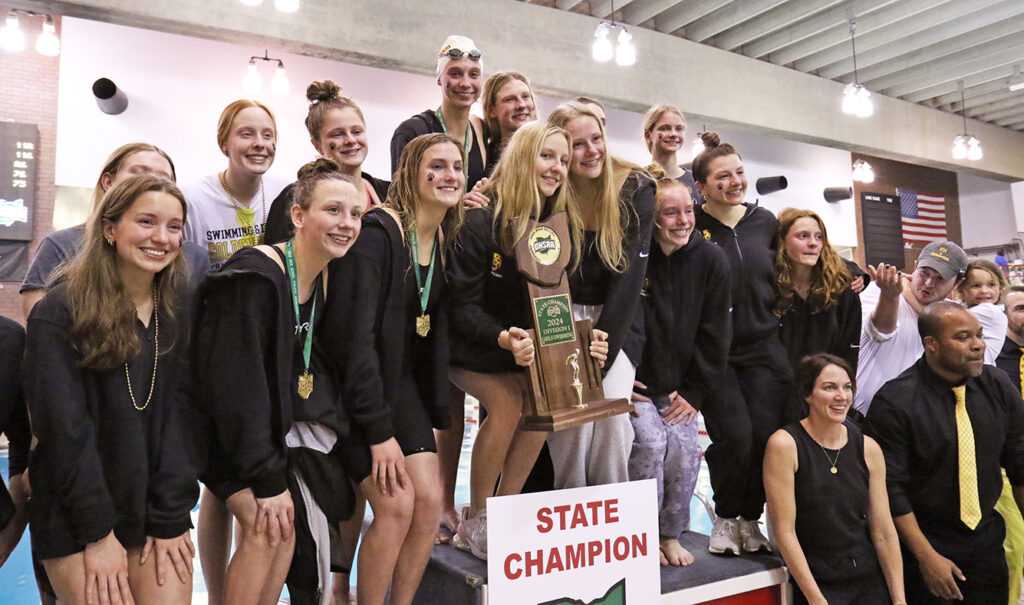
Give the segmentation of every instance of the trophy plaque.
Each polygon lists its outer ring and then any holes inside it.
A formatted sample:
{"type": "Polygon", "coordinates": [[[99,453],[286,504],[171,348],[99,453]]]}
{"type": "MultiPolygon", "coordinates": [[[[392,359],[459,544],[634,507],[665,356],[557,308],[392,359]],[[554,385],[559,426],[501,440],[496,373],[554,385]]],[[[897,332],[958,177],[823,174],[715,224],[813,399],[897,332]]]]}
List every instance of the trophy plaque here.
{"type": "Polygon", "coordinates": [[[589,353],[593,327],[589,319],[574,321],[566,269],[572,254],[565,212],[554,215],[544,222],[530,220],[524,237],[516,243],[515,252],[519,271],[527,280],[529,302],[534,328],[528,331],[535,347],[534,361],[529,367],[531,390],[530,413],[523,417],[523,429],[537,431],[555,431],[578,426],[603,418],[632,411],[633,405],[626,399],[605,399],[599,364],[589,353]]]}

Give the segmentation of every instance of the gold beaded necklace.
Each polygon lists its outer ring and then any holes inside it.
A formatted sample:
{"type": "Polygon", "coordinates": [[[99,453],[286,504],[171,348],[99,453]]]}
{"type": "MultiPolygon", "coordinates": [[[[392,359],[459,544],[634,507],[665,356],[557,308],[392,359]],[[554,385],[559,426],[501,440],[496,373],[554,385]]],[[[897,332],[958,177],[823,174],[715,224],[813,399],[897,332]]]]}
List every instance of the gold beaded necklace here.
{"type": "MultiPolygon", "coordinates": [[[[252,239],[251,245],[257,245],[261,243],[255,229],[255,221],[248,216],[248,212],[253,212],[253,219],[255,215],[254,210],[245,206],[238,201],[228,186],[226,178],[226,170],[219,173],[219,179],[222,186],[234,206],[236,213],[236,217],[240,225],[252,233],[251,239],[252,239]]],[[[266,223],[265,193],[262,175],[259,182],[259,187],[261,199],[262,225],[266,223]]]]}
{"type": "Polygon", "coordinates": [[[128,362],[124,364],[125,375],[129,393],[133,407],[138,411],[142,411],[146,409],[150,403],[154,391],[159,355],[159,300],[156,280],[153,281],[153,314],[155,323],[154,350],[154,360],[150,386],[148,395],[145,402],[142,406],[138,405],[134,396],[131,381],[128,362]]]}

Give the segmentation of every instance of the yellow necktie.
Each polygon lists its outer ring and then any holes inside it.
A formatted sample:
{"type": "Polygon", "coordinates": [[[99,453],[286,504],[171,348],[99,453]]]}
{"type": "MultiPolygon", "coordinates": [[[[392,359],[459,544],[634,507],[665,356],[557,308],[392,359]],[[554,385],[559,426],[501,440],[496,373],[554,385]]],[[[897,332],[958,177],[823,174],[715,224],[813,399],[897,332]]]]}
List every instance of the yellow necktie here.
{"type": "Polygon", "coordinates": [[[1019,372],[1020,384],[1022,392],[1024,392],[1024,347],[1020,348],[1022,354],[1019,361],[1019,372]]]}
{"type": "Polygon", "coordinates": [[[976,528],[982,517],[979,500],[974,436],[969,416],[966,409],[965,394],[965,386],[958,386],[953,388],[956,399],[955,413],[957,425],[959,472],[960,502],[960,519],[972,530],[976,528]]]}

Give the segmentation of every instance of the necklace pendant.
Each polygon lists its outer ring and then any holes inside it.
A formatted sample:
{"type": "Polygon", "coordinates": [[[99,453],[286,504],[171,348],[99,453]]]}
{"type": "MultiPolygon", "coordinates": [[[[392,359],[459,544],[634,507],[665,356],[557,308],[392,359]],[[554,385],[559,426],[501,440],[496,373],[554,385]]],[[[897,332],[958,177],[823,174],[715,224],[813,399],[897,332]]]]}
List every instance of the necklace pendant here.
{"type": "Polygon", "coordinates": [[[429,332],[431,326],[430,323],[430,318],[429,314],[423,314],[416,318],[416,332],[418,336],[422,337],[426,337],[429,332]]]}
{"type": "Polygon", "coordinates": [[[298,383],[297,392],[302,399],[308,399],[313,390],[313,376],[307,369],[303,374],[298,377],[298,383]]]}
{"type": "Polygon", "coordinates": [[[837,468],[834,466],[832,466],[830,470],[831,473],[833,474],[837,474],[837,468]]]}

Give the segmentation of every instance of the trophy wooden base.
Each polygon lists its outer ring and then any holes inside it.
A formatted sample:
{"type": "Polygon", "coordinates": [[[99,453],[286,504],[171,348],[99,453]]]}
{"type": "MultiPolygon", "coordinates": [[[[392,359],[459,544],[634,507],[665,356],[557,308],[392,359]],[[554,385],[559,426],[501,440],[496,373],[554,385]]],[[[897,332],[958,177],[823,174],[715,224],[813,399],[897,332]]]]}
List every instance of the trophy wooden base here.
{"type": "Polygon", "coordinates": [[[579,426],[604,418],[628,412],[632,412],[636,409],[627,399],[604,399],[588,402],[584,408],[570,408],[553,410],[545,414],[530,415],[523,418],[521,426],[522,430],[551,432],[579,426]]]}

